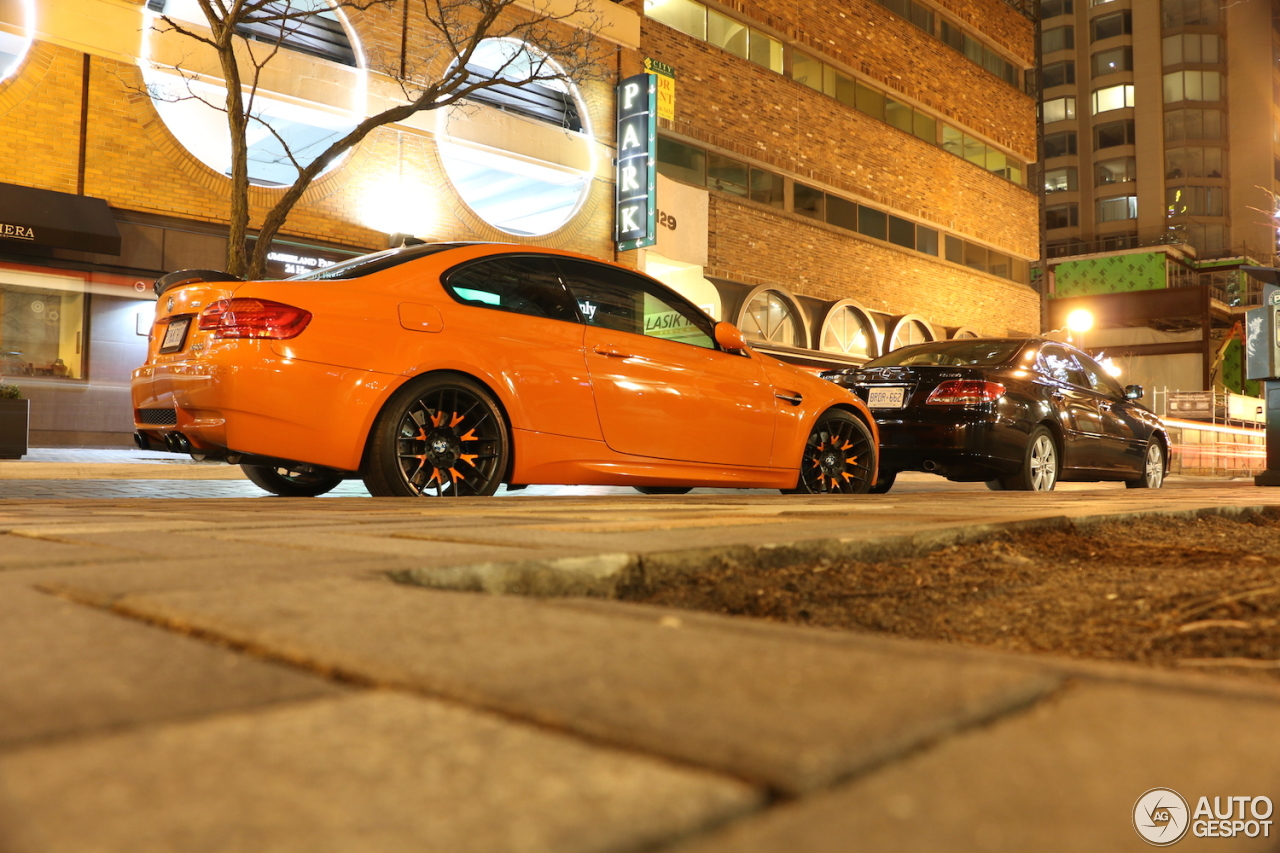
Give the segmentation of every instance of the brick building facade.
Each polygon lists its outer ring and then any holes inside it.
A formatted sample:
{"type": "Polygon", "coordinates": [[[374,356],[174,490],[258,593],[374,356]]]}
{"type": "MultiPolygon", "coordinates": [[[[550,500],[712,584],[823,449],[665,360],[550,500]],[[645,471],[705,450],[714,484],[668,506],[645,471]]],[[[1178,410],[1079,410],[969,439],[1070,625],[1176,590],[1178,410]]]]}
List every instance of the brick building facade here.
{"type": "MultiPolygon", "coordinates": [[[[1002,0],[954,0],[699,4],[686,0],[599,0],[602,41],[613,54],[604,79],[581,82],[572,95],[584,117],[582,133],[482,105],[449,118],[428,113],[375,132],[312,186],[275,242],[277,275],[388,246],[390,235],[538,243],[618,260],[649,271],[744,330],[765,348],[809,364],[858,361],[896,343],[927,337],[1039,331],[1039,302],[1026,277],[1038,246],[1036,196],[1025,188],[1026,167],[1035,157],[1035,105],[1022,91],[1022,75],[1034,62],[1032,22],[1002,0]],[[643,70],[646,57],[666,65],[676,78],[675,116],[660,121],[658,206],[684,229],[677,242],[662,228],[659,246],[619,254],[612,240],[614,82],[643,70]],[[564,203],[527,228],[496,217],[491,191],[500,178],[521,188],[502,199],[504,210],[551,197],[537,188],[547,175],[564,203]],[[672,26],[671,3],[704,17],[703,28],[672,26]]],[[[51,205],[105,203],[119,252],[87,251],[74,240],[48,243],[0,237],[0,295],[4,297],[0,371],[32,397],[32,441],[37,444],[122,444],[132,432],[127,390],[129,371],[143,359],[153,278],[173,269],[223,266],[230,181],[203,146],[202,130],[148,95],[151,67],[179,49],[154,28],[156,9],[178,15],[192,0],[0,0],[0,185],[44,191],[51,205]]],[[[393,85],[372,69],[400,50],[405,11],[400,5],[335,16],[353,46],[353,63],[287,51],[267,91],[289,118],[367,111],[394,98],[393,85]]],[[[264,183],[251,191],[256,222],[282,190],[264,183]]],[[[416,56],[411,17],[406,56],[416,56]]]]}

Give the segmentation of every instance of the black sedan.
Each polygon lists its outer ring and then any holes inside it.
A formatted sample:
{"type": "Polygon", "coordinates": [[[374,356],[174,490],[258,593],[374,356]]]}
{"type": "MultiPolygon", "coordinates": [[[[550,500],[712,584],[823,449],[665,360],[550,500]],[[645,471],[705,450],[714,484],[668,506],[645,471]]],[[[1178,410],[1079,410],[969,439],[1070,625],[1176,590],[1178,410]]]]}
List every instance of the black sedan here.
{"type": "Polygon", "coordinates": [[[1038,338],[941,340],[900,348],[861,367],[830,371],[822,376],[854,391],[867,403],[879,427],[882,445],[879,478],[872,491],[887,492],[899,471],[926,471],[960,482],[985,481],[990,489],[1049,491],[1060,481],[1122,481],[1131,488],[1160,488],[1167,470],[1168,436],[1160,419],[1137,401],[1142,397],[1141,385],[1122,386],[1087,354],[1064,343],[1038,338]]]}

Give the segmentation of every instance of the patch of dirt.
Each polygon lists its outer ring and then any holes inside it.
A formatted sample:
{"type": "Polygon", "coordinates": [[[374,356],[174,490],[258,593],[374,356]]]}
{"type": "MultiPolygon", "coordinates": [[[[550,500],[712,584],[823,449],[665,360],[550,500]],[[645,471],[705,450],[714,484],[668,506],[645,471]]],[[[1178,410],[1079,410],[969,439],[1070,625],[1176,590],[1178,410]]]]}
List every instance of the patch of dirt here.
{"type": "Polygon", "coordinates": [[[975,645],[1005,650],[1134,662],[1189,671],[1240,674],[1280,682],[1280,511],[1236,518],[1208,515],[1193,519],[1151,518],[1094,524],[1088,527],[1005,533],[979,543],[946,547],[920,556],[876,562],[826,561],[766,569],[720,567],[630,592],[627,600],[672,607],[762,618],[775,621],[975,645]]]}

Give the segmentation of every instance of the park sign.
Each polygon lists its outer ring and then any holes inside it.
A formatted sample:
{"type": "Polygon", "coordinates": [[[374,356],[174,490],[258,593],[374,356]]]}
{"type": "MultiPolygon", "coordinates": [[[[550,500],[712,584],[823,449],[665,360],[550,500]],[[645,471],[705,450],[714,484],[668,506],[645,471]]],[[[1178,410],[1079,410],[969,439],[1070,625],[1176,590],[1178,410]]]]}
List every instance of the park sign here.
{"type": "Polygon", "coordinates": [[[616,239],[618,250],[625,251],[654,245],[656,241],[656,147],[657,83],[655,75],[643,73],[621,81],[616,88],[617,120],[616,201],[615,205],[616,239]]]}

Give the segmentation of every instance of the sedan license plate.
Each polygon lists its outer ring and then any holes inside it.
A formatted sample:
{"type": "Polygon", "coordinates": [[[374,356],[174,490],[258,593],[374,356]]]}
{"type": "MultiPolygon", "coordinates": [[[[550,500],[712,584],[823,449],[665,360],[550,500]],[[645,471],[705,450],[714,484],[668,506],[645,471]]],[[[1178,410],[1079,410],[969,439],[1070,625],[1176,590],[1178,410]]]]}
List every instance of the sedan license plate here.
{"type": "Polygon", "coordinates": [[[168,353],[180,351],[185,343],[185,338],[192,318],[187,317],[170,321],[166,329],[159,351],[161,353],[168,353]]]}
{"type": "Polygon", "coordinates": [[[868,389],[867,405],[871,408],[902,408],[905,403],[905,388],[899,387],[874,387],[868,389]]]}

